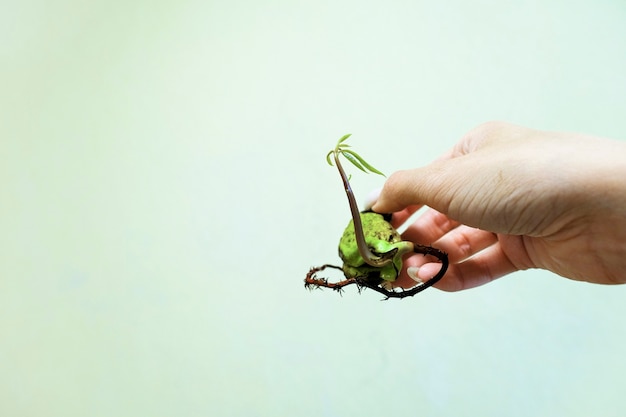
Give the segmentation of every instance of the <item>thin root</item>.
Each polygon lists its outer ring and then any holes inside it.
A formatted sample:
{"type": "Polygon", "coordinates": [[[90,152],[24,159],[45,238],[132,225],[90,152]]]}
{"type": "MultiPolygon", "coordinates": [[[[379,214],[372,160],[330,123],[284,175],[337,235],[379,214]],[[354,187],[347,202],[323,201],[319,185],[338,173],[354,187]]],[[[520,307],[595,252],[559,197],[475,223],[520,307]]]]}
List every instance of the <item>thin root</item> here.
{"type": "Polygon", "coordinates": [[[338,266],[327,264],[317,267],[311,268],[304,281],[305,288],[309,289],[322,288],[330,288],[342,294],[344,287],[353,284],[357,285],[360,294],[364,287],[371,289],[384,295],[384,300],[391,298],[403,298],[413,296],[437,283],[444,275],[447,270],[449,263],[448,257],[446,253],[438,249],[429,246],[415,245],[414,252],[434,256],[440,260],[442,265],[441,268],[436,275],[424,283],[408,289],[399,291],[385,289],[379,284],[373,284],[369,282],[364,278],[350,278],[336,282],[330,282],[325,278],[317,278],[315,274],[328,268],[343,270],[338,266]]]}

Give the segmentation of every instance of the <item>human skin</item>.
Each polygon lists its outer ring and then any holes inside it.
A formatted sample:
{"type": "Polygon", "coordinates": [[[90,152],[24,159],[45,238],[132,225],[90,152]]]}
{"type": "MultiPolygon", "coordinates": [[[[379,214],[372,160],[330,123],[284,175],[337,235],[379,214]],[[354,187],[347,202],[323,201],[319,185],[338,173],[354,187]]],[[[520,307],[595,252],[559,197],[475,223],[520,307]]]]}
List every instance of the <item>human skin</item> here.
{"type": "MultiPolygon", "coordinates": [[[[626,142],[570,133],[540,131],[501,122],[489,122],[470,131],[444,156],[424,167],[396,172],[389,177],[371,208],[378,213],[394,213],[392,224],[398,227],[424,205],[430,208],[403,232],[402,239],[433,246],[448,253],[451,264],[445,277],[434,286],[444,291],[457,291],[478,286],[518,270],[540,267],[570,279],[603,284],[626,283],[626,142]]],[[[411,255],[404,260],[413,275],[425,281],[438,271],[440,264],[428,263],[422,255],[411,255]]],[[[411,286],[406,267],[398,279],[401,286],[411,286]]]]}

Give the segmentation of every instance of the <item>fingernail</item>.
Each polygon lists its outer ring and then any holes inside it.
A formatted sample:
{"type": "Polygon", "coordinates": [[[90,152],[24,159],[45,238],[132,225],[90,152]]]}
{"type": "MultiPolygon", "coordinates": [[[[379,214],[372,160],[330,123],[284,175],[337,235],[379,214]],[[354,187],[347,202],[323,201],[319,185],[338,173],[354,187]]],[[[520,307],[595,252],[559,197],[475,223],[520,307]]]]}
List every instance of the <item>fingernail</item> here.
{"type": "Polygon", "coordinates": [[[365,210],[370,210],[372,206],[376,203],[379,197],[381,192],[381,187],[370,192],[367,196],[365,200],[364,207],[365,210]]]}
{"type": "Polygon", "coordinates": [[[407,273],[411,279],[412,279],[418,283],[420,284],[424,282],[418,277],[418,273],[420,268],[415,266],[411,266],[407,268],[407,273]]]}

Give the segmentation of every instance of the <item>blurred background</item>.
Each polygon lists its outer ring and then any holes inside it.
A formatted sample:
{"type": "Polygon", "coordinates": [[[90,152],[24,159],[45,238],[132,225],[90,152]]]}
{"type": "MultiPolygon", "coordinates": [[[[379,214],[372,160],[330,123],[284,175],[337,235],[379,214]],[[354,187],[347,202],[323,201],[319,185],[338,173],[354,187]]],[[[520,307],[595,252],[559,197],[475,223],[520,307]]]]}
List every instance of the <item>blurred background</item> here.
{"type": "MultiPolygon", "coordinates": [[[[430,289],[412,299],[383,301],[378,293],[347,288],[342,297],[331,291],[305,291],[302,280],[311,266],[339,262],[336,246],[350,214],[336,170],[325,165],[325,154],[345,132],[361,156],[386,173],[427,164],[479,123],[497,119],[541,129],[574,131],[626,140],[626,4],[623,0],[439,1],[290,1],[268,0],[201,1],[44,1],[3,2],[0,15],[0,411],[3,416],[461,416],[623,416],[626,375],[626,287],[608,287],[568,281],[541,270],[518,272],[484,287],[455,294],[430,289]]],[[[353,171],[352,185],[361,200],[385,179],[353,171]]]]}

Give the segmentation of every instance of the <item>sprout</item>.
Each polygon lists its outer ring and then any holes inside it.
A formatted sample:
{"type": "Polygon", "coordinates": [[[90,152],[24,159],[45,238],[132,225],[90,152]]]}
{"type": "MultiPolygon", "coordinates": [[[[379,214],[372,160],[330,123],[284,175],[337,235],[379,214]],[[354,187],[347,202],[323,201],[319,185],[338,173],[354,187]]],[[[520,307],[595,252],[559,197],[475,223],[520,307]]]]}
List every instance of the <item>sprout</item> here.
{"type": "Polygon", "coordinates": [[[360,170],[366,173],[371,172],[385,177],[384,174],[365,161],[362,157],[352,150],[346,148],[352,147],[344,142],[352,135],[352,134],[347,134],[339,139],[334,149],[328,152],[326,156],[327,163],[333,167],[331,157],[334,153],[335,160],[339,168],[338,155],[340,154],[343,156],[360,170]]]}
{"type": "Polygon", "coordinates": [[[367,211],[360,213],[348,177],[342,167],[339,156],[342,156],[363,172],[385,176],[350,148],[346,141],[352,135],[346,134],[339,139],[334,149],[327,153],[326,158],[329,165],[337,167],[348,199],[352,220],[346,228],[339,244],[339,254],[344,263],[342,267],[329,264],[311,268],[304,281],[306,288],[330,288],[341,293],[344,286],[356,284],[359,290],[369,288],[383,294],[388,298],[402,298],[412,296],[428,288],[440,280],[445,273],[449,264],[447,254],[435,248],[414,243],[410,241],[402,241],[401,236],[390,223],[391,215],[367,211]],[[414,271],[410,271],[416,285],[407,290],[395,291],[393,286],[402,269],[403,256],[412,252],[435,257],[441,261],[441,268],[438,273],[426,282],[414,278],[414,271]],[[328,268],[342,270],[346,279],[336,282],[330,282],[325,278],[318,278],[316,274],[328,268]],[[364,223],[367,231],[363,230],[364,223]]]}
{"type": "Polygon", "coordinates": [[[346,174],[340,162],[339,155],[343,156],[354,165],[365,173],[371,172],[380,175],[385,176],[384,174],[365,161],[362,157],[352,150],[348,149],[351,146],[344,142],[352,135],[348,133],[339,139],[334,149],[328,152],[326,159],[329,165],[333,166],[331,155],[334,157],[334,161],[341,177],[348,200],[355,229],[355,235],[359,251],[364,261],[369,265],[376,267],[381,267],[393,261],[393,253],[384,254],[380,256],[373,254],[366,243],[360,214],[357,202],[349,182],[349,178],[346,174]]]}

